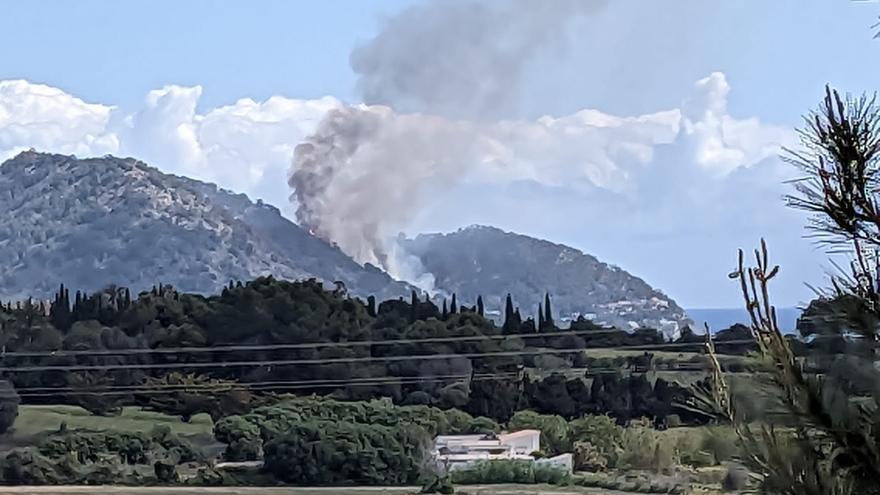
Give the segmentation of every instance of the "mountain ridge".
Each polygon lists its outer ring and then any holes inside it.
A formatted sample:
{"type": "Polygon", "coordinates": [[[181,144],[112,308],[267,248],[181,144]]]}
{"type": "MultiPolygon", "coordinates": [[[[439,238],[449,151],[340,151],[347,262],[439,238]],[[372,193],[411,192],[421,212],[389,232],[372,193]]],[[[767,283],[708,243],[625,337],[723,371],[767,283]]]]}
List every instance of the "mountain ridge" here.
{"type": "Polygon", "coordinates": [[[472,225],[451,233],[421,234],[411,239],[399,240],[410,254],[417,257],[426,271],[434,275],[435,288],[445,292],[458,294],[461,301],[483,295],[487,308],[502,308],[504,294],[511,293],[515,304],[524,309],[524,315],[537,313],[537,307],[549,291],[556,315],[563,321],[585,316],[599,323],[630,330],[651,325],[673,338],[683,327],[694,325],[683,309],[668,296],[622,268],[599,261],[596,257],[569,246],[485,225],[472,225]]]}
{"type": "Polygon", "coordinates": [[[409,294],[410,285],[394,280],[376,267],[358,265],[337,248],[305,232],[284,217],[275,207],[194,179],[167,174],[133,158],[86,158],[26,151],[0,165],[0,207],[5,222],[0,222],[0,256],[14,262],[0,267],[0,296],[4,298],[49,297],[61,283],[86,290],[98,290],[111,283],[142,291],[157,283],[166,283],[186,291],[209,293],[218,291],[231,280],[243,280],[265,275],[292,279],[317,278],[329,283],[341,280],[354,294],[387,297],[409,294]],[[35,281],[29,287],[24,280],[35,281]]]}
{"type": "MultiPolygon", "coordinates": [[[[166,173],[133,158],[87,158],[26,151],[0,165],[0,257],[10,261],[0,267],[0,295],[1,299],[49,298],[60,284],[92,292],[113,284],[141,291],[158,284],[170,284],[183,291],[208,294],[218,292],[231,280],[244,280],[266,275],[289,279],[316,278],[330,285],[340,280],[351,294],[363,297],[372,295],[381,300],[408,296],[415,286],[394,279],[375,265],[360,265],[334,245],[316,237],[283,216],[278,208],[206,182],[166,173]]],[[[686,314],[669,297],[619,267],[609,265],[575,248],[483,225],[473,225],[448,234],[425,234],[397,241],[435,277],[436,287],[468,304],[483,296],[488,316],[498,318],[505,294],[510,293],[527,316],[549,291],[560,323],[583,314],[599,323],[630,329],[649,325],[671,336],[688,323],[686,314]]]]}

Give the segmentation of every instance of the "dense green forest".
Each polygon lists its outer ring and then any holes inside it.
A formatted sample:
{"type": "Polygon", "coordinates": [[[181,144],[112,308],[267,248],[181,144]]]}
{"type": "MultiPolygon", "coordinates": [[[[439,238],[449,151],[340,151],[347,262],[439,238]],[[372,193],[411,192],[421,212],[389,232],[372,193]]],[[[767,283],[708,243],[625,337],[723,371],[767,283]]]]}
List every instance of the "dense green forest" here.
{"type": "MultiPolygon", "coordinates": [[[[206,411],[216,418],[249,410],[272,393],[320,394],[348,401],[389,397],[395,404],[455,408],[503,422],[519,410],[530,409],[571,419],[587,413],[612,415],[622,421],[645,416],[661,424],[670,414],[689,424],[706,420],[700,414],[676,405],[687,400],[687,390],[669,380],[646,378],[646,371],[666,368],[697,373],[705,367],[702,355],[665,359],[653,355],[652,348],[680,352],[702,352],[703,338],[686,330],[677,342],[666,342],[660,333],[649,328],[630,332],[600,327],[582,318],[561,329],[555,324],[549,294],[542,303],[539,321],[523,317],[509,298],[505,323],[498,326],[484,316],[480,298],[471,306],[456,300],[436,302],[413,294],[410,300],[364,301],[348,295],[342,285],[328,291],[316,280],[293,282],[262,278],[246,283],[232,283],[216,296],[181,293],[166,285],[133,296],[128,289],[113,287],[87,295],[61,287],[51,303],[6,303],[0,313],[0,373],[13,384],[22,403],[64,403],[80,405],[96,414],[113,414],[129,404],[188,417],[206,411]],[[606,348],[645,349],[628,356],[594,355],[587,351],[606,348]]],[[[735,354],[746,354],[752,344],[746,327],[719,333],[718,346],[735,354]]]]}
{"type": "MultiPolygon", "coordinates": [[[[652,328],[629,332],[598,326],[582,317],[562,329],[553,314],[550,294],[541,303],[537,321],[524,317],[509,298],[502,326],[484,317],[481,299],[470,306],[455,299],[434,301],[414,293],[409,300],[365,301],[350,296],[340,284],[330,291],[314,280],[291,282],[264,278],[231,285],[210,298],[161,286],[133,297],[125,288],[111,287],[94,294],[73,293],[62,286],[51,303],[6,303],[0,310],[0,430],[13,425],[19,404],[77,404],[93,414],[113,417],[129,405],[189,419],[202,412],[213,418],[213,440],[224,445],[224,461],[262,461],[262,468],[244,474],[215,469],[201,447],[162,428],[144,432],[69,430],[64,425],[35,439],[33,447],[11,450],[0,462],[0,482],[25,484],[112,483],[274,484],[279,483],[392,485],[425,483],[438,489],[450,480],[432,481],[428,444],[435,434],[491,433],[532,427],[542,431],[542,456],[572,452],[577,471],[636,470],[668,471],[674,464],[715,465],[734,455],[732,431],[711,425],[718,418],[696,406],[700,391],[709,388],[704,337],[687,329],[672,343],[652,328]],[[691,436],[673,433],[682,425],[708,425],[691,436]]],[[[566,474],[528,464],[494,463],[456,474],[455,482],[578,482],[566,474]]],[[[747,326],[735,326],[715,334],[716,348],[725,354],[725,371],[749,380],[766,371],[752,355],[756,343],[747,326]]],[[[806,323],[802,331],[814,341],[790,339],[797,354],[813,356],[813,347],[830,343],[806,323]]],[[[846,301],[817,300],[806,312],[811,316],[838,313],[846,301]]],[[[756,403],[753,388],[747,388],[750,404],[756,403]]]]}

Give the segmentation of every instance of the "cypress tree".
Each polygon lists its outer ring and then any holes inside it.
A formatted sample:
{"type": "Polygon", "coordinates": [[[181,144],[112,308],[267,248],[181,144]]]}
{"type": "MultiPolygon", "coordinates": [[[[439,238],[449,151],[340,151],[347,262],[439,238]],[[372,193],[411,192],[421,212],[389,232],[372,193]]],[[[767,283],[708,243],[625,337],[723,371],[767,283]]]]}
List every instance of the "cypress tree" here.
{"type": "Polygon", "coordinates": [[[481,317],[484,316],[484,305],[483,300],[481,296],[478,296],[477,301],[477,312],[481,317]]]}
{"type": "Polygon", "coordinates": [[[450,314],[454,314],[458,312],[458,308],[456,300],[456,294],[454,293],[453,292],[450,307],[450,314]]]}
{"type": "Polygon", "coordinates": [[[549,292],[545,294],[544,321],[547,329],[555,329],[555,325],[552,314],[550,297],[549,292]]]}
{"type": "Polygon", "coordinates": [[[411,304],[410,313],[410,321],[416,321],[418,316],[418,303],[419,305],[418,297],[414,289],[411,293],[411,297],[410,306],[411,304]]]}
{"type": "Polygon", "coordinates": [[[514,310],[511,295],[508,293],[506,297],[505,308],[505,316],[503,326],[503,331],[506,333],[513,333],[515,329],[513,320],[514,316],[514,310]]]}
{"type": "Polygon", "coordinates": [[[376,317],[376,300],[374,296],[370,295],[367,299],[367,310],[368,314],[372,317],[376,317]]]}
{"type": "Polygon", "coordinates": [[[542,332],[545,328],[545,321],[542,307],[539,303],[538,312],[538,324],[537,329],[542,332]]]}
{"type": "Polygon", "coordinates": [[[444,297],[442,304],[442,310],[441,314],[443,320],[446,320],[448,316],[447,305],[446,300],[444,297]]]}

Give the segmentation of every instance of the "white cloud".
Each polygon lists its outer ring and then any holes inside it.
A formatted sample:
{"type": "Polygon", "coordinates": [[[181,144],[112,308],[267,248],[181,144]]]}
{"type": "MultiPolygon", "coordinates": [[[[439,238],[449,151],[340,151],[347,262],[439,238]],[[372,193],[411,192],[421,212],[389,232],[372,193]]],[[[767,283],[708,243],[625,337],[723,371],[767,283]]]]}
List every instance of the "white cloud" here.
{"type": "Polygon", "coordinates": [[[63,153],[97,155],[117,152],[118,141],[115,135],[106,131],[112,107],[98,104],[89,104],[56,88],[39,84],[33,84],[23,80],[0,81],[0,160],[4,160],[27,148],[46,149],[63,153]]]}
{"type": "MultiPolygon", "coordinates": [[[[622,255],[622,265],[639,268],[634,246],[651,246],[674,257],[678,249],[661,238],[695,232],[714,237],[713,242],[739,242],[790,221],[778,199],[783,190],[780,181],[791,174],[775,159],[781,145],[794,143],[794,131],[752,118],[733,118],[726,107],[730,87],[722,73],[714,73],[696,83],[691,96],[678,108],[632,117],[615,116],[589,108],[566,116],[547,116],[530,121],[467,122],[420,114],[398,114],[386,107],[352,107],[359,112],[376,116],[382,127],[341,166],[351,167],[332,179],[324,201],[340,202],[337,209],[345,218],[340,231],[362,214],[371,222],[390,222],[376,230],[386,235],[401,230],[447,228],[473,222],[492,223],[579,244],[589,250],[622,255]],[[339,199],[361,195],[366,201],[348,203],[339,199]],[[549,221],[554,211],[577,210],[549,221]]],[[[87,103],[59,89],[23,81],[0,81],[0,158],[28,148],[87,156],[110,153],[135,156],[168,172],[194,176],[275,204],[292,216],[287,179],[294,147],[315,131],[329,110],[348,108],[333,97],[305,101],[277,96],[261,101],[242,99],[233,104],[198,112],[202,87],[168,86],[148,93],[141,109],[127,116],[108,104],[87,103]]]]}
{"type": "Polygon", "coordinates": [[[149,92],[145,99],[144,108],[123,120],[125,125],[118,130],[121,137],[121,152],[125,154],[135,156],[162,167],[172,169],[198,177],[207,177],[204,169],[208,167],[198,135],[198,120],[196,114],[196,106],[203,90],[200,86],[189,87],[171,86],[149,92]]]}
{"type": "MultiPolygon", "coordinates": [[[[694,163],[719,179],[740,167],[748,167],[778,153],[779,144],[792,141],[792,131],[752,119],[736,119],[727,114],[727,95],[730,89],[722,73],[715,73],[696,83],[694,94],[680,108],[634,117],[618,117],[590,108],[562,117],[545,116],[534,121],[511,120],[491,123],[445,122],[443,118],[418,114],[398,115],[386,107],[360,107],[383,114],[387,120],[397,122],[388,139],[417,139],[425,145],[436,139],[445,144],[421,149],[411,146],[401,159],[435,160],[445,152],[464,162],[454,172],[465,180],[489,183],[532,181],[550,186],[581,184],[621,193],[632,192],[640,174],[651,168],[659,145],[675,143],[683,166],[694,163]],[[449,142],[469,144],[459,149],[445,148],[449,142]]],[[[196,111],[202,87],[167,86],[147,93],[142,110],[120,117],[112,106],[85,102],[57,88],[18,80],[0,82],[0,154],[5,157],[28,147],[83,156],[113,153],[135,156],[165,170],[217,182],[221,185],[263,196],[259,188],[284,182],[294,147],[311,133],[329,110],[343,106],[337,99],[300,100],[275,96],[261,102],[245,99],[200,114],[196,111]]],[[[443,175],[438,169],[419,172],[418,180],[443,175]]],[[[286,195],[286,191],[272,190],[269,199],[279,203],[286,195]]]]}

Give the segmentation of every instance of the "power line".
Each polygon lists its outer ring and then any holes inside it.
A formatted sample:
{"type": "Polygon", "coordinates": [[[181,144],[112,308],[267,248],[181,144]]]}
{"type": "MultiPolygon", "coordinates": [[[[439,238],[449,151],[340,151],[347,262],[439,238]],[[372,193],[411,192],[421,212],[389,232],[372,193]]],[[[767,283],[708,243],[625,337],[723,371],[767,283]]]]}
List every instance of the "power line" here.
{"type": "MultiPolygon", "coordinates": [[[[594,348],[562,349],[548,349],[513,351],[499,351],[468,353],[451,353],[416,355],[386,356],[370,356],[343,358],[233,361],[223,361],[180,363],[145,363],[123,364],[73,365],[47,365],[0,367],[0,372],[9,373],[45,371],[90,371],[123,369],[177,369],[245,367],[307,365],[317,365],[370,362],[450,359],[460,358],[509,357],[532,355],[559,354],[574,354],[592,350],[640,350],[649,351],[673,348],[692,347],[700,344],[688,343],[667,343],[663,344],[594,348]]],[[[753,338],[725,342],[726,345],[753,343],[753,338]]]]}
{"type": "MultiPolygon", "coordinates": [[[[281,380],[246,382],[225,382],[182,384],[157,383],[151,384],[118,385],[114,384],[106,385],[92,385],[81,387],[74,386],[44,387],[24,387],[14,389],[18,391],[32,392],[49,391],[74,392],[91,389],[102,390],[118,389],[131,391],[163,389],[185,391],[191,390],[208,389],[226,390],[232,388],[245,388],[283,386],[293,384],[340,384],[344,385],[349,383],[368,382],[379,380],[401,380],[431,378],[436,379],[467,379],[472,377],[471,373],[459,373],[460,374],[412,376],[388,376],[360,377],[341,379],[287,380],[281,380]]],[[[472,376],[476,377],[510,375],[514,375],[518,373],[506,372],[504,373],[477,373],[472,376]]]]}
{"type": "MultiPolygon", "coordinates": [[[[256,391],[269,391],[281,389],[289,390],[304,389],[348,387],[355,387],[438,382],[449,381],[453,378],[423,377],[412,377],[392,380],[384,379],[372,381],[367,381],[339,383],[299,383],[293,382],[289,385],[260,389],[256,391]]],[[[158,388],[154,389],[131,391],[102,390],[88,391],[65,391],[58,389],[54,392],[38,393],[0,394],[0,398],[14,398],[15,396],[27,398],[40,397],[56,397],[60,392],[67,396],[126,396],[134,394],[141,395],[153,395],[186,393],[186,390],[170,390],[158,388]]],[[[506,374],[490,374],[483,376],[476,376],[472,378],[468,375],[461,375],[459,379],[473,381],[486,381],[504,378],[512,378],[518,376],[517,372],[506,374]]],[[[201,389],[196,392],[215,392],[244,391],[255,390],[247,387],[238,387],[225,386],[214,389],[201,389]]]]}
{"type": "MultiPolygon", "coordinates": [[[[388,345],[479,341],[509,340],[590,335],[601,335],[625,332],[618,329],[597,329],[545,333],[498,335],[486,335],[431,337],[415,339],[358,340],[342,342],[313,342],[309,343],[281,344],[230,345],[206,347],[178,347],[156,348],[116,349],[82,350],[28,351],[16,351],[0,352],[0,358],[7,357],[51,357],[117,355],[199,353],[214,352],[257,351],[270,351],[304,349],[346,347],[358,347],[388,345]]],[[[702,345],[702,343],[695,343],[694,345],[702,345]]]]}

